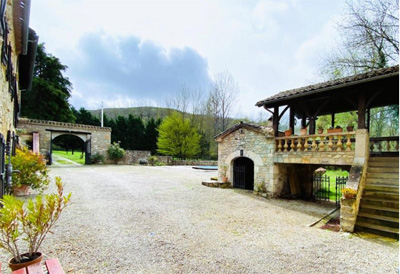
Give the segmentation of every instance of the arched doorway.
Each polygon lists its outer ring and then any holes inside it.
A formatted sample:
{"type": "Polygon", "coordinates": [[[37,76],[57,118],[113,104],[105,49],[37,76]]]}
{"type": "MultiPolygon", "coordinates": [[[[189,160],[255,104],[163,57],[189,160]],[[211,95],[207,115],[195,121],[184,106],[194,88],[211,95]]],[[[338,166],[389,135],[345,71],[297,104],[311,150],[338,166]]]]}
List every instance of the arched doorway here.
{"type": "Polygon", "coordinates": [[[234,160],[233,165],[233,187],[242,189],[253,190],[254,188],[254,163],[251,159],[244,157],[239,157],[234,160]]]}
{"type": "Polygon", "coordinates": [[[72,161],[80,164],[90,164],[91,148],[90,138],[86,134],[81,134],[58,132],[52,132],[51,136],[49,162],[50,166],[53,162],[53,155],[57,150],[57,158],[67,158],[61,160],[69,162],[72,161]]]}

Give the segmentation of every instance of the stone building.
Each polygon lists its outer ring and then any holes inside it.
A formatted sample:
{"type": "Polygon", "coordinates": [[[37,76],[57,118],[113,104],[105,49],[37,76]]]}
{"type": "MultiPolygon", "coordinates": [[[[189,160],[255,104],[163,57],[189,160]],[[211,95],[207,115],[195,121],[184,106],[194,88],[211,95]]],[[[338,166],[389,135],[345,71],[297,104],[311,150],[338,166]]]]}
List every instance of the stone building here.
{"type": "Polygon", "coordinates": [[[32,81],[32,74],[38,37],[34,31],[29,28],[30,0],[0,0],[0,20],[1,58],[0,87],[0,187],[0,197],[4,191],[5,171],[5,158],[10,156],[18,140],[16,129],[18,121],[18,115],[20,108],[20,104],[21,92],[30,88],[32,81]]]}
{"type": "Polygon", "coordinates": [[[226,174],[233,187],[257,191],[269,197],[287,196],[308,199],[314,199],[319,192],[326,192],[329,201],[330,186],[322,188],[322,181],[314,176],[314,171],[321,166],[333,166],[350,171],[348,178],[336,180],[336,188],[343,186],[355,194],[340,198],[336,190],[336,201],[340,206],[340,218],[342,230],[351,232],[355,230],[375,233],[396,238],[399,238],[399,136],[370,136],[371,117],[370,112],[373,108],[388,106],[399,106],[399,67],[395,66],[366,73],[351,76],[300,88],[281,92],[258,102],[255,106],[262,107],[272,114],[272,125],[260,126],[243,123],[238,124],[217,135],[218,151],[219,181],[226,174]],[[357,128],[335,128],[335,113],[354,111],[358,114],[357,128]],[[323,115],[331,115],[331,128],[325,132],[316,132],[316,120],[323,115]],[[285,134],[278,131],[281,119],[287,110],[289,114],[289,122],[285,134]],[[302,134],[294,134],[295,117],[301,122],[302,134]]]}

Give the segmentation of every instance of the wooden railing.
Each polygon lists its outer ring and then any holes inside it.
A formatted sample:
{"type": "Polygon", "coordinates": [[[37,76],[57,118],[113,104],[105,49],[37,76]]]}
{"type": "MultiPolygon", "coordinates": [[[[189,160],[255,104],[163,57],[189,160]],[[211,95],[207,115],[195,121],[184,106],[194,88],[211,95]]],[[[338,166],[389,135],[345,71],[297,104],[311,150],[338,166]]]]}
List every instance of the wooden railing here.
{"type": "Polygon", "coordinates": [[[370,140],[370,152],[373,153],[378,153],[395,152],[399,152],[399,139],[398,135],[393,137],[371,137],[370,140]]]}
{"type": "Polygon", "coordinates": [[[355,132],[341,132],[337,133],[322,134],[312,135],[291,136],[281,137],[276,137],[276,146],[275,151],[279,153],[294,152],[325,152],[354,151],[355,143],[355,132]]]}

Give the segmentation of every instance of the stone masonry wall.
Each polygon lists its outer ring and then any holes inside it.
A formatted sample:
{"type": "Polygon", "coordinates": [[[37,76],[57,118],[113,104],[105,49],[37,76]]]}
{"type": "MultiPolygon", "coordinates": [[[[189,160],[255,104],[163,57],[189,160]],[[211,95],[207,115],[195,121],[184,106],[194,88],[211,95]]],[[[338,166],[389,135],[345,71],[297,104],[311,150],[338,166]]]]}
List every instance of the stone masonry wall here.
{"type": "MultiPolygon", "coordinates": [[[[14,103],[11,99],[11,94],[9,91],[9,84],[6,80],[6,67],[2,64],[0,64],[1,69],[0,76],[0,133],[6,138],[8,130],[15,133],[15,129],[13,123],[14,103]]],[[[6,11],[6,15],[7,21],[10,31],[8,34],[8,40],[12,47],[14,49],[16,48],[14,33],[14,27],[12,7],[14,1],[7,1],[6,11]]],[[[16,51],[12,50],[12,57],[13,71],[18,81],[17,58],[16,51]]],[[[0,43],[3,44],[3,38],[4,37],[0,36],[0,43]]],[[[18,90],[19,99],[20,101],[20,90],[18,90]]]]}
{"type": "Polygon", "coordinates": [[[243,157],[246,157],[250,159],[254,162],[254,189],[255,191],[267,193],[268,196],[273,197],[279,196],[284,184],[286,174],[283,169],[278,166],[280,165],[274,165],[273,158],[275,142],[272,129],[261,131],[255,131],[245,128],[239,129],[222,138],[217,139],[218,143],[218,176],[220,181],[224,173],[223,172],[222,166],[227,164],[228,168],[227,175],[229,181],[233,182],[233,163],[236,158],[241,157],[240,152],[243,149],[243,157]]]}
{"type": "Polygon", "coordinates": [[[91,139],[91,154],[99,153],[106,156],[106,152],[111,142],[111,130],[110,128],[87,125],[47,121],[21,118],[18,125],[18,129],[23,140],[30,140],[33,132],[39,132],[39,145],[41,154],[46,155],[50,153],[50,141],[52,133],[48,130],[68,131],[75,132],[81,132],[81,134],[70,133],[73,135],[78,135],[84,141],[91,139]]]}

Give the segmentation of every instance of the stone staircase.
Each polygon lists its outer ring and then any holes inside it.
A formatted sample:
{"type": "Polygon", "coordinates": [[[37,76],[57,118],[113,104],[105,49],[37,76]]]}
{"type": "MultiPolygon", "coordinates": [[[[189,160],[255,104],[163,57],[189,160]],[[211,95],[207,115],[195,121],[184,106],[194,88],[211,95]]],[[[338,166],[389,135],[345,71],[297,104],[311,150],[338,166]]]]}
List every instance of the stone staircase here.
{"type": "Polygon", "coordinates": [[[399,157],[370,157],[367,173],[367,177],[365,187],[360,204],[359,211],[355,228],[355,231],[362,231],[393,238],[399,239],[399,157]]]}

